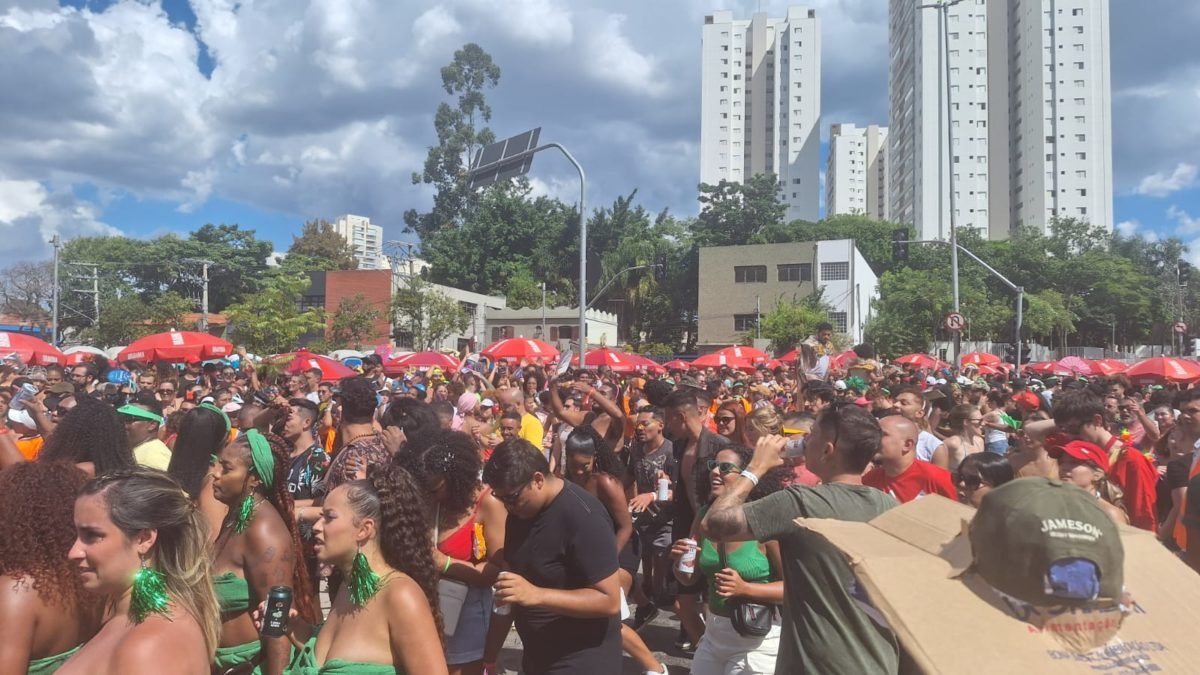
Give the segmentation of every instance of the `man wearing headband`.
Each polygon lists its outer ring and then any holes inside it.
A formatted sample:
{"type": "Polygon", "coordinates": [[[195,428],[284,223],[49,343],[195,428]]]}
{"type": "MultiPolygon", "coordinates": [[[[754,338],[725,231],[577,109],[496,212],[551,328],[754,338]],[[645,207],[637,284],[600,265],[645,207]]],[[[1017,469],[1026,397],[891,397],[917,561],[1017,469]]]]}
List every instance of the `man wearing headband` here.
{"type": "Polygon", "coordinates": [[[163,422],[162,407],[153,391],[141,391],[132,397],[129,403],[117,409],[124,423],[129,443],[133,450],[134,459],[138,464],[166,472],[171,457],[171,451],[158,437],[158,432],[163,422]]]}

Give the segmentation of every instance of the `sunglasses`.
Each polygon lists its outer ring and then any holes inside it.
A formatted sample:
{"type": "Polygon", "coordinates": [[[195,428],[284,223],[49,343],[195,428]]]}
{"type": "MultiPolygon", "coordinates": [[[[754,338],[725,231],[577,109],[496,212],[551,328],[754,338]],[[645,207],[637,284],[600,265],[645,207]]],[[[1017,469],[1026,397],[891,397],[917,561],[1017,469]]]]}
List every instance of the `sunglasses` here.
{"type": "Polygon", "coordinates": [[[507,494],[501,494],[493,491],[493,496],[507,507],[511,507],[515,506],[523,491],[531,485],[532,481],[531,481],[524,484],[511,493],[507,494]]]}
{"type": "Polygon", "coordinates": [[[737,419],[735,416],[718,416],[714,418],[717,425],[723,425],[728,424],[737,419]]]}
{"type": "Polygon", "coordinates": [[[977,489],[982,486],[983,482],[981,476],[977,475],[959,475],[957,480],[969,489],[977,489]]]}
{"type": "Polygon", "coordinates": [[[175,392],[173,389],[165,388],[163,389],[157,389],[157,393],[161,395],[174,396],[175,392]]]}
{"type": "Polygon", "coordinates": [[[731,462],[719,462],[711,459],[707,461],[707,467],[710,472],[716,468],[721,476],[733,473],[741,473],[742,469],[739,465],[731,462]]]}

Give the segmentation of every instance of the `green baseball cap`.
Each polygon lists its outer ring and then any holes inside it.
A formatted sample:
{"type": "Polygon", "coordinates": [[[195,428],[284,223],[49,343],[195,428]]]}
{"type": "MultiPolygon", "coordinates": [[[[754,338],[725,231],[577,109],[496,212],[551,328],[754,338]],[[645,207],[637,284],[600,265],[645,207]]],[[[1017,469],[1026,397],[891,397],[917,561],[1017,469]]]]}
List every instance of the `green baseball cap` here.
{"type": "Polygon", "coordinates": [[[1073,485],[1042,477],[1030,477],[1012,481],[990,491],[984,498],[969,527],[969,535],[973,556],[971,568],[998,591],[1037,606],[1084,605],[1098,600],[1118,601],[1122,596],[1124,553],[1117,526],[1100,507],[1096,497],[1073,485]]]}

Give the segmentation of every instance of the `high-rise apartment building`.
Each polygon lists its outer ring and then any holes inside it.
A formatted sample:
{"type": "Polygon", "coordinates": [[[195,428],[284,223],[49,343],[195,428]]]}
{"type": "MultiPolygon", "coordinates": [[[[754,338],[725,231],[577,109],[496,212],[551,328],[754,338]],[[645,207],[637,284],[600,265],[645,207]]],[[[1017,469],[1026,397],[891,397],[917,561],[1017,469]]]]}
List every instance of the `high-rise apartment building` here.
{"type": "Polygon", "coordinates": [[[886,148],[888,128],[873,125],[863,128],[850,124],[831,125],[826,172],[826,214],[862,214],[878,219],[888,219],[887,167],[886,148]]]}
{"type": "Polygon", "coordinates": [[[361,216],[347,214],[339,217],[333,222],[333,229],[345,238],[354,250],[360,269],[387,269],[388,265],[382,251],[383,241],[382,227],[371,223],[369,218],[361,216]]]}
{"type": "Polygon", "coordinates": [[[774,18],[758,12],[748,20],[735,20],[731,12],[723,11],[706,16],[702,32],[701,182],[715,184],[723,180],[741,182],[758,174],[772,173],[778,176],[789,219],[817,220],[819,208],[820,81],[820,23],[814,10],[790,6],[784,18],[774,18]]]}
{"type": "Polygon", "coordinates": [[[945,34],[948,44],[943,48],[942,12],[908,0],[891,0],[889,15],[889,142],[888,147],[890,215],[893,220],[915,224],[920,238],[945,238],[949,236],[950,183],[953,179],[956,225],[976,229],[992,239],[1004,238],[1017,226],[1044,228],[1053,216],[1079,218],[1112,229],[1111,151],[1111,99],[1107,0],[963,0],[949,9],[945,34]],[[945,151],[947,124],[953,136],[952,152],[945,151]],[[947,64],[951,107],[947,112],[947,64]]]}

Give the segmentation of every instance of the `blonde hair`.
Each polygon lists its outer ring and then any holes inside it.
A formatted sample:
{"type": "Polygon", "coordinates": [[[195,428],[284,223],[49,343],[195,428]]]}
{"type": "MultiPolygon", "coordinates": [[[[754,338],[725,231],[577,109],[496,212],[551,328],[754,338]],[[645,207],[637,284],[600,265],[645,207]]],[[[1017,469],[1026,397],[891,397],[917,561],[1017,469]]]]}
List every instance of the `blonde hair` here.
{"type": "Polygon", "coordinates": [[[764,405],[753,409],[746,417],[745,420],[747,426],[757,432],[760,436],[778,434],[782,428],[782,419],[773,405],[764,405]]]}
{"type": "Polygon", "coordinates": [[[142,530],[156,530],[157,536],[148,558],[148,563],[164,575],[171,603],[194,618],[201,628],[209,658],[213,656],[218,645],[220,630],[219,608],[211,578],[212,552],[210,548],[207,523],[181,486],[165,473],[141,467],[133,467],[112,472],[87,482],[80,491],[81,495],[103,495],[110,519],[130,539],[142,530]]]}

